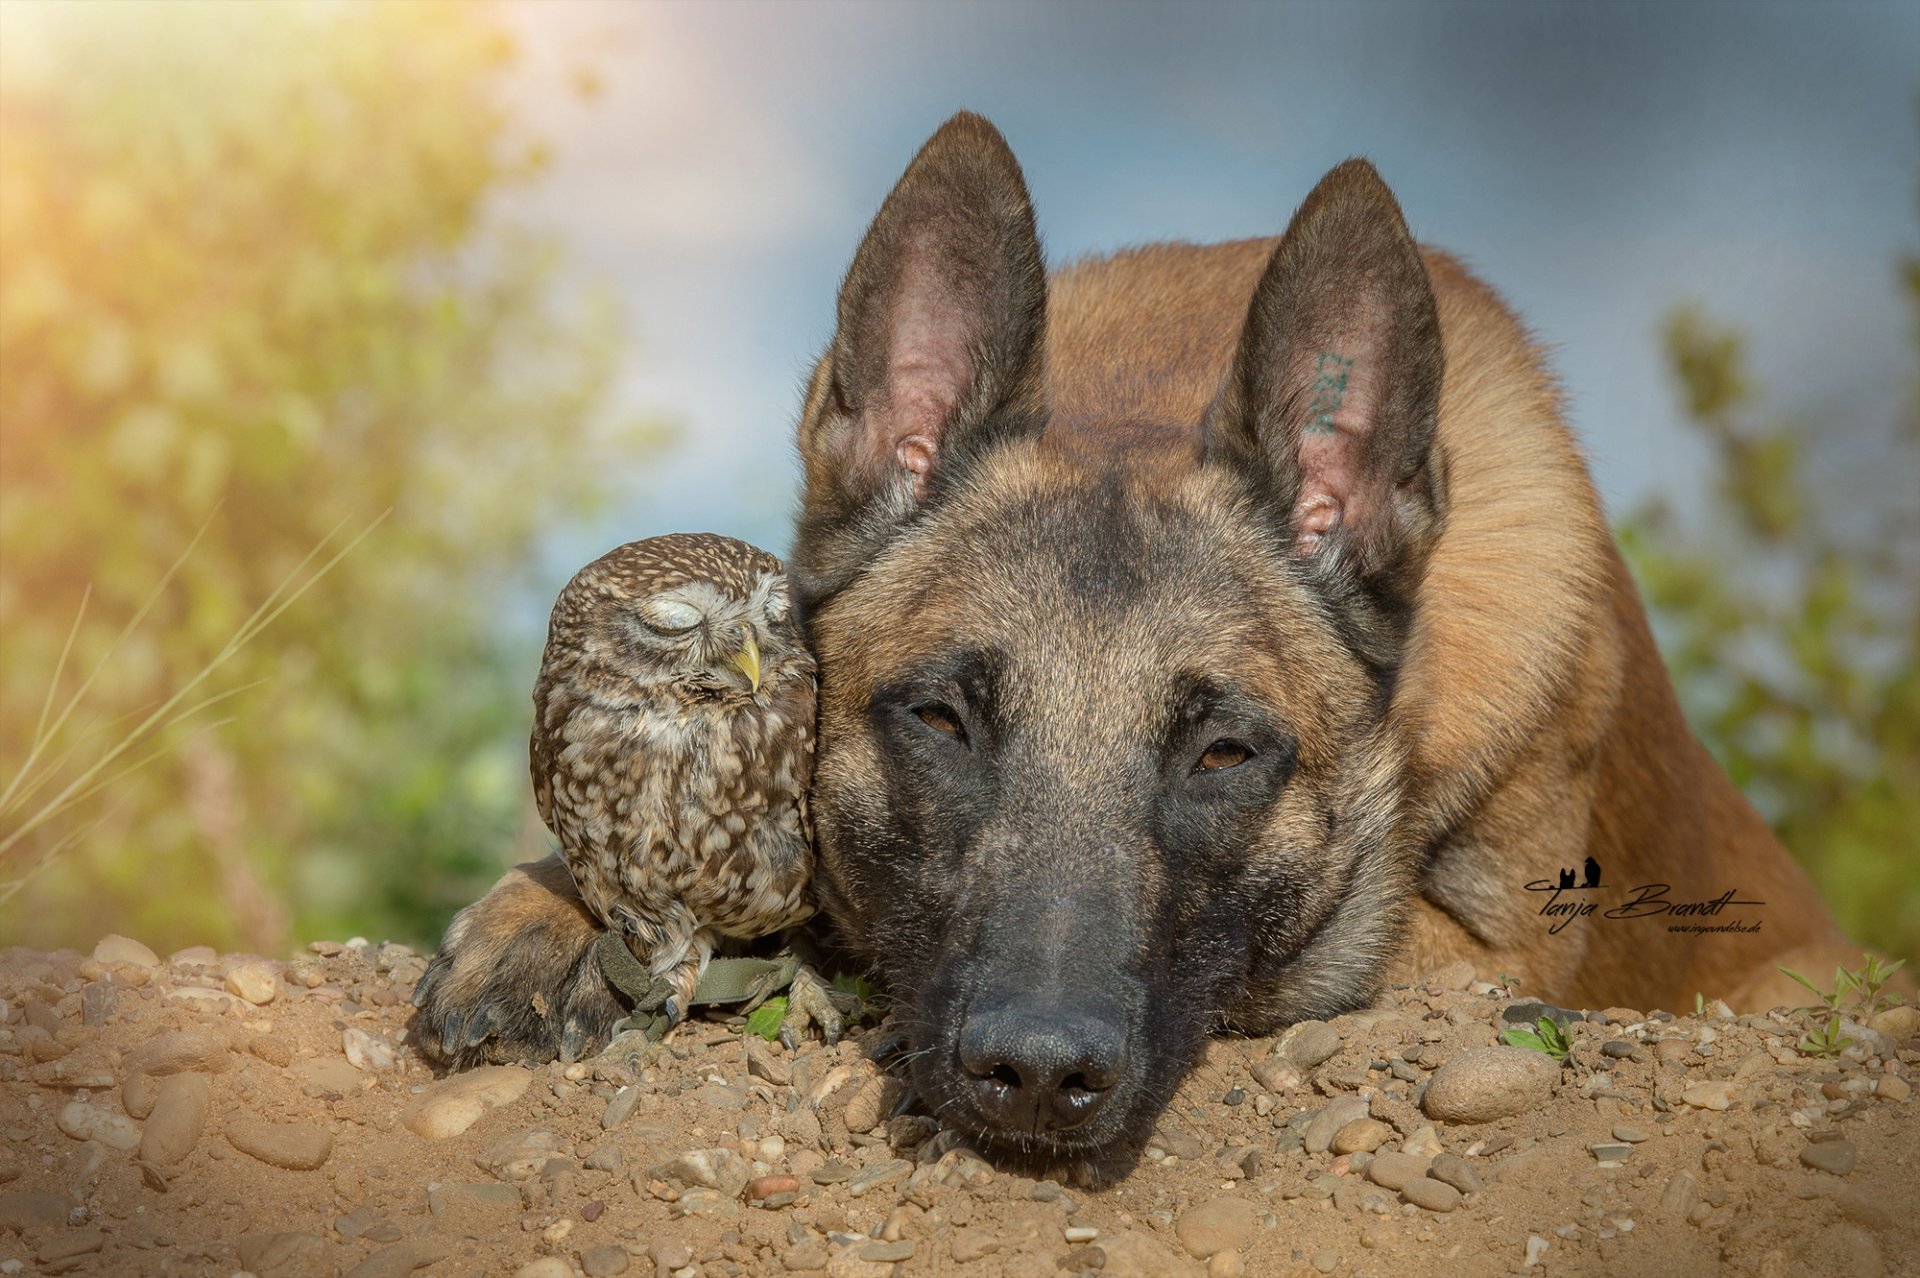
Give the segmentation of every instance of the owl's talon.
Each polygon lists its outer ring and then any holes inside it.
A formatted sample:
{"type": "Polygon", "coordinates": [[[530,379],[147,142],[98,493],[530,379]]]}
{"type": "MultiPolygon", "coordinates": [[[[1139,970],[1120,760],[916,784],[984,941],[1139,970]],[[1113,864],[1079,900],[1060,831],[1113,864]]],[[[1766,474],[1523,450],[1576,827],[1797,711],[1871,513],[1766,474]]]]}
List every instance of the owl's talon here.
{"type": "Polygon", "coordinates": [[[833,1000],[830,988],[808,965],[802,964],[795,973],[787,994],[788,1007],[779,1032],[779,1039],[788,1050],[797,1050],[811,1029],[818,1030],[822,1042],[829,1047],[837,1044],[844,1030],[844,1017],[833,1000]]]}
{"type": "Polygon", "coordinates": [[[686,1014],[677,996],[669,996],[662,1007],[662,1013],[666,1019],[668,1032],[674,1029],[685,1019],[686,1014]]]}

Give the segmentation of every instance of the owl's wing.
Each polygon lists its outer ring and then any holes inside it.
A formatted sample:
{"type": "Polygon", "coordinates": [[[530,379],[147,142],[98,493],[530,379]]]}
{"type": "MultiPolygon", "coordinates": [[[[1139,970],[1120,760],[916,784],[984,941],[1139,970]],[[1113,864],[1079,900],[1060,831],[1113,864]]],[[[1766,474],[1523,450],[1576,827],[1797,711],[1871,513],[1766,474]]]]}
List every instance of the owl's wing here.
{"type": "Polygon", "coordinates": [[[529,772],[537,807],[543,822],[549,830],[558,835],[552,808],[552,781],[555,758],[546,727],[542,721],[541,704],[537,699],[535,718],[529,742],[529,772]]]}

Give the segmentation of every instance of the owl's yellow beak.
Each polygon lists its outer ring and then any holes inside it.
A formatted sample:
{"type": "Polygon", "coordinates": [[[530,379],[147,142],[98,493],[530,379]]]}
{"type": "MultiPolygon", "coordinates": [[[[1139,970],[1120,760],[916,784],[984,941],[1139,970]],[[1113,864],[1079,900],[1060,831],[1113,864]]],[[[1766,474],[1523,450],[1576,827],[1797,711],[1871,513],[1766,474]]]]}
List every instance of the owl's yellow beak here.
{"type": "Polygon", "coordinates": [[[739,671],[748,678],[753,691],[757,693],[761,684],[762,669],[760,651],[750,631],[744,637],[744,647],[726,658],[726,663],[739,671]]]}

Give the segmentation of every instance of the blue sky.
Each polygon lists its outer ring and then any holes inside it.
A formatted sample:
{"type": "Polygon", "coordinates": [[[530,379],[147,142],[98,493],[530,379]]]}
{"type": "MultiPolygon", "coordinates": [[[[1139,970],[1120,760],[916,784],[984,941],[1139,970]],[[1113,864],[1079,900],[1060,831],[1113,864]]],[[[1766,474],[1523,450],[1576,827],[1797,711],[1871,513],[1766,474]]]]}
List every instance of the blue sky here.
{"type": "Polygon", "coordinates": [[[836,284],[870,216],[918,144],[954,108],[982,110],[1005,131],[1026,169],[1051,260],[1162,238],[1207,240],[1276,233],[1322,171],[1351,153],[1372,157],[1399,196],[1417,236],[1466,257],[1551,347],[1608,507],[1618,514],[1657,491],[1697,508],[1703,455],[1682,424],[1657,346],[1662,315],[1689,299],[1745,327],[1769,407],[1817,427],[1817,470],[1836,504],[1910,499],[1916,479],[1873,466],[1913,377],[1911,318],[1895,287],[1895,262],[1920,248],[1920,4],[1528,4],[622,3],[617,0],[521,0],[526,123],[558,145],[554,171],[506,212],[561,237],[577,276],[614,290],[634,334],[619,404],[677,427],[677,448],[622,477],[616,514],[580,544],[552,548],[562,569],[619,540],[684,528],[731,532],[784,552],[796,473],[789,436],[803,376],[829,335],[836,284]],[[551,91],[581,59],[597,67],[607,91],[589,103],[551,91]]]}

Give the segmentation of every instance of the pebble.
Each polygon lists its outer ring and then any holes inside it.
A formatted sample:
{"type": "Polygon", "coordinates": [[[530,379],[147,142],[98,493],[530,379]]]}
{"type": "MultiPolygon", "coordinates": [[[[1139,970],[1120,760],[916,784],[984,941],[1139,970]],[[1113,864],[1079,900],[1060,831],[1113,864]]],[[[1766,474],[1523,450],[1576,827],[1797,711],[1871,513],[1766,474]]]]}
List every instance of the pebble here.
{"type": "Polygon", "coordinates": [[[1231,1249],[1243,1251],[1252,1237],[1260,1210],[1248,1200],[1232,1197],[1221,1197],[1188,1209],[1181,1214],[1176,1224],[1176,1235],[1182,1246],[1195,1257],[1204,1261],[1219,1252],[1231,1249]]]}
{"type": "Polygon", "coordinates": [[[1429,1124],[1422,1124],[1402,1143],[1402,1152],[1418,1157],[1435,1158],[1443,1152],[1443,1147],[1433,1126],[1429,1124]]]}
{"type": "Polygon", "coordinates": [[[1893,1074],[1884,1074],[1878,1081],[1875,1087],[1875,1094],[1883,1098],[1896,1101],[1906,1100],[1911,1094],[1911,1086],[1905,1079],[1893,1074]]]}
{"type": "Polygon", "coordinates": [[[1329,1250],[1318,1250],[1311,1255],[1310,1262],[1315,1270],[1320,1273],[1331,1273],[1339,1264],[1339,1253],[1329,1250]]]}
{"type": "Polygon", "coordinates": [[[1596,1159],[1603,1163],[1621,1163],[1632,1155],[1634,1148],[1633,1144],[1622,1142],[1598,1142],[1589,1145],[1590,1151],[1596,1159]]]}
{"type": "Polygon", "coordinates": [[[860,1197],[875,1188],[907,1179],[913,1173],[913,1165],[905,1160],[897,1159],[886,1159],[860,1170],[847,1182],[847,1191],[851,1197],[860,1197]]]}
{"type": "Polygon", "coordinates": [[[549,1160],[559,1156],[571,1145],[552,1131],[544,1129],[525,1129],[502,1134],[486,1146],[475,1157],[475,1164],[502,1180],[518,1182],[530,1179],[541,1172],[549,1160]]]}
{"type": "Polygon", "coordinates": [[[1092,1226],[1066,1226],[1063,1232],[1064,1240],[1071,1244],[1082,1244],[1094,1241],[1099,1235],[1099,1230],[1092,1226]]]}
{"type": "Polygon", "coordinates": [[[757,1177],[747,1183],[746,1192],[748,1198],[755,1201],[764,1200],[783,1193],[797,1193],[800,1188],[800,1181],[795,1176],[780,1174],[774,1174],[757,1177]]]}
{"type": "Polygon", "coordinates": [[[605,1245],[584,1250],[580,1255],[581,1267],[588,1278],[610,1278],[623,1273],[629,1268],[630,1258],[625,1248],[617,1245],[605,1245]]]}
{"type": "Polygon", "coordinates": [[[213,1035],[198,1031],[177,1031],[163,1034],[147,1042],[130,1054],[125,1065],[129,1072],[160,1077],[182,1072],[225,1073],[234,1067],[226,1045],[213,1035]]]}
{"type": "Polygon", "coordinates": [[[372,1073],[390,1070],[395,1062],[392,1046],[384,1036],[371,1034],[357,1027],[348,1027],[342,1034],[344,1054],[351,1065],[360,1071],[372,1073]]]}
{"type": "Polygon", "coordinates": [[[483,1067],[453,1076],[431,1085],[405,1107],[401,1115],[401,1122],[417,1135],[430,1140],[446,1139],[463,1133],[488,1111],[518,1101],[530,1087],[532,1076],[526,1068],[511,1065],[483,1067]]]}
{"type": "Polygon", "coordinates": [[[1337,1154],[1348,1154],[1375,1151],[1393,1135],[1392,1129],[1386,1124],[1371,1117],[1356,1119],[1342,1126],[1334,1133],[1329,1147],[1337,1154]]]}
{"type": "Polygon", "coordinates": [[[236,1148],[263,1162],[288,1170],[313,1170],[324,1164],[332,1151],[334,1138],[331,1130],[313,1125],[272,1123],[249,1118],[235,1118],[227,1125],[226,1138],[236,1148]]]}
{"type": "Polygon", "coordinates": [[[1622,1039],[1613,1039],[1602,1043],[1600,1049],[1603,1056],[1613,1059],[1626,1059],[1631,1057],[1635,1049],[1635,1045],[1630,1041],[1622,1039]]]}
{"type": "Polygon", "coordinates": [[[1454,1210],[1461,1204],[1462,1193],[1454,1186],[1439,1180],[1422,1176],[1409,1181],[1401,1189],[1402,1196],[1409,1202],[1424,1209],[1438,1213],[1446,1213],[1454,1210]]]}
{"type": "Polygon", "coordinates": [[[870,1242],[859,1248],[858,1253],[859,1258],[868,1262],[885,1264],[901,1262],[912,1258],[916,1250],[916,1243],[911,1240],[903,1239],[898,1241],[886,1242],[870,1242]]]}
{"type": "Polygon", "coordinates": [[[1613,1127],[1611,1134],[1615,1140],[1632,1144],[1638,1144],[1649,1139],[1650,1134],[1642,1128],[1624,1124],[1613,1127]]]}
{"type": "Polygon", "coordinates": [[[1126,1230],[1103,1239],[1100,1249],[1105,1255],[1104,1278],[1170,1278],[1192,1272],[1191,1263],[1157,1239],[1135,1230],[1126,1230]]]}
{"type": "Polygon", "coordinates": [[[709,1148],[688,1151],[654,1169],[655,1174],[665,1180],[676,1180],[685,1185],[714,1189],[730,1198],[739,1196],[752,1178],[746,1160],[734,1150],[723,1148],[709,1148]]]}
{"type": "Polygon", "coordinates": [[[1340,1051],[1341,1037],[1339,1032],[1326,1022],[1318,1020],[1306,1020],[1289,1027],[1282,1035],[1275,1049],[1302,1069],[1314,1069],[1340,1051]]]}
{"type": "Polygon", "coordinates": [[[1837,1176],[1845,1176],[1853,1171],[1856,1161],[1856,1149],[1850,1141],[1842,1140],[1810,1142],[1800,1150],[1799,1159],[1802,1164],[1810,1168],[1828,1172],[1837,1176]]]}
{"type": "Polygon", "coordinates": [[[1468,1049],[1457,1053],[1439,1067],[1427,1084],[1422,1104],[1428,1116],[1447,1123],[1486,1123],[1547,1105],[1562,1071],[1559,1064],[1542,1052],[1505,1045],[1468,1049]]]}
{"type": "Polygon", "coordinates": [[[139,1142],[141,1160],[159,1167],[170,1166],[187,1156],[197,1144],[204,1128],[210,1097],[210,1085],[207,1076],[195,1073],[181,1073],[170,1076],[162,1082],[139,1142]]]}
{"type": "Polygon", "coordinates": [[[98,941],[92,953],[93,959],[104,964],[129,963],[152,969],[160,967],[160,960],[153,950],[137,940],[118,934],[109,934],[98,941]]]}
{"type": "Polygon", "coordinates": [[[1920,1005],[1906,1004],[1883,1010],[1870,1018],[1867,1024],[1871,1029],[1896,1041],[1903,1041],[1920,1036],[1920,1005]]]}
{"type": "Polygon", "coordinates": [[[996,1235],[986,1230],[971,1227],[956,1229],[949,1242],[949,1248],[953,1261],[964,1266],[999,1250],[1000,1240],[996,1235]]]}
{"type": "Polygon", "coordinates": [[[640,1087],[622,1087],[608,1103],[599,1121],[603,1130],[611,1130],[623,1124],[633,1114],[641,1095],[640,1087]]]}
{"type": "Polygon", "coordinates": [[[1479,1192],[1483,1187],[1483,1182],[1477,1169],[1470,1163],[1456,1155],[1443,1152],[1433,1157],[1426,1174],[1430,1177],[1452,1186],[1463,1194],[1479,1192]]]}
{"type": "Polygon", "coordinates": [[[759,1078],[777,1087],[790,1085],[794,1076],[791,1062],[775,1054],[771,1044],[756,1035],[747,1035],[745,1039],[747,1064],[749,1076],[759,1078]]]}
{"type": "Polygon", "coordinates": [[[1659,1203],[1659,1209],[1675,1219],[1686,1219],[1699,1202],[1698,1182],[1690,1171],[1682,1170],[1672,1176],[1663,1190],[1659,1203]]]}
{"type": "Polygon", "coordinates": [[[141,1144],[141,1130],[139,1124],[125,1114],[96,1107],[88,1102],[69,1101],[57,1114],[55,1124],[61,1132],[77,1141],[96,1141],[115,1149],[132,1150],[141,1144]]]}
{"type": "Polygon", "coordinates": [[[272,1002],[278,996],[279,980],[273,967],[264,961],[256,960],[241,963],[228,972],[223,983],[228,991],[251,1005],[263,1006],[272,1002]]]}
{"type": "Polygon", "coordinates": [[[1368,1101],[1354,1096],[1343,1096],[1332,1101],[1311,1118],[1301,1130],[1302,1147],[1308,1154],[1321,1154],[1328,1150],[1335,1134],[1350,1123],[1368,1116],[1368,1101]]]}
{"type": "Polygon", "coordinates": [[[575,1278],[573,1267],[560,1257],[554,1256],[547,1256],[525,1263],[514,1271],[514,1278],[575,1278]]]}
{"type": "Polygon", "coordinates": [[[1680,1038],[1664,1038],[1652,1045],[1656,1059],[1663,1063],[1683,1063],[1691,1055],[1693,1046],[1688,1040],[1680,1038]]]}
{"type": "Polygon", "coordinates": [[[1712,1081],[1690,1085],[1681,1092],[1680,1100],[1689,1106],[1717,1111],[1727,1110],[1736,1096],[1735,1085],[1728,1081],[1712,1081]]]}
{"type": "Polygon", "coordinates": [[[1550,1244],[1546,1238],[1538,1235],[1529,1235],[1525,1246],[1524,1263],[1525,1267],[1531,1268],[1537,1266],[1544,1255],[1550,1249],[1550,1244]]]}
{"type": "Polygon", "coordinates": [[[78,1208],[78,1204],[66,1195],[44,1192],[0,1193],[0,1232],[9,1231],[22,1234],[34,1230],[57,1228],[67,1223],[71,1212],[78,1208]]]}
{"type": "Polygon", "coordinates": [[[77,1257],[94,1254],[102,1250],[107,1240],[103,1232],[91,1229],[68,1230],[47,1240],[35,1251],[36,1259],[43,1265],[54,1264],[77,1257]]]}
{"type": "Polygon", "coordinates": [[[1387,1153],[1376,1156],[1367,1167],[1367,1176],[1375,1184],[1390,1190],[1400,1190],[1413,1180],[1425,1176],[1427,1169],[1426,1161],[1404,1153],[1387,1153]]]}
{"type": "Polygon", "coordinates": [[[1299,1069],[1288,1059],[1276,1055],[1263,1058],[1252,1066],[1252,1074],[1257,1083],[1270,1092],[1285,1093],[1300,1087],[1304,1081],[1299,1069]]]}

